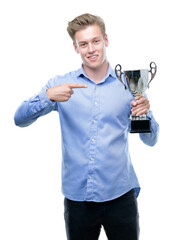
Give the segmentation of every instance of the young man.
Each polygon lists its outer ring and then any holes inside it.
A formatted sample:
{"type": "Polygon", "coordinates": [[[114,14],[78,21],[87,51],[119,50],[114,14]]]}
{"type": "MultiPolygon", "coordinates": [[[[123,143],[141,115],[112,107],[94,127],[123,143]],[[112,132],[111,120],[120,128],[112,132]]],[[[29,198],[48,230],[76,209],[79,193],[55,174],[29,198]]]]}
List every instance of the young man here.
{"type": "Polygon", "coordinates": [[[30,125],[40,117],[54,110],[59,112],[62,135],[62,150],[63,156],[62,163],[62,191],[65,197],[64,203],[65,207],[64,217],[65,217],[67,240],[95,240],[99,237],[101,226],[103,226],[109,240],[135,240],[139,239],[139,228],[137,202],[136,198],[141,190],[130,159],[128,144],[129,120],[130,114],[136,115],[147,114],[151,121],[152,133],[141,133],[140,138],[146,144],[152,146],[157,142],[158,134],[158,126],[150,110],[149,100],[143,97],[134,100],[129,90],[126,90],[122,84],[117,78],[106,57],[106,48],[108,45],[108,38],[105,32],[105,26],[103,20],[99,17],[88,14],[83,14],[72,21],[68,23],[67,30],[73,41],[75,51],[80,54],[83,64],[79,70],[68,73],[63,76],[57,76],[49,80],[47,84],[38,94],[26,101],[24,101],[15,113],[15,122],[17,126],[24,127],[30,125]]]}

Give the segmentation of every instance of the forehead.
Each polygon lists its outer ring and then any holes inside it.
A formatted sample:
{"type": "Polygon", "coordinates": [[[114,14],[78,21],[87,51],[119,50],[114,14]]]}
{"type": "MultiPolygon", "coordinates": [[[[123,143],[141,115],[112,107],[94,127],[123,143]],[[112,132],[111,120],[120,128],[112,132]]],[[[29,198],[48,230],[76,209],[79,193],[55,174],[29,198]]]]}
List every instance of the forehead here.
{"type": "Polygon", "coordinates": [[[104,36],[102,35],[100,27],[97,25],[90,25],[92,26],[88,26],[85,28],[80,30],[75,33],[75,38],[77,42],[85,41],[89,41],[93,39],[93,38],[102,37],[104,36]]]}

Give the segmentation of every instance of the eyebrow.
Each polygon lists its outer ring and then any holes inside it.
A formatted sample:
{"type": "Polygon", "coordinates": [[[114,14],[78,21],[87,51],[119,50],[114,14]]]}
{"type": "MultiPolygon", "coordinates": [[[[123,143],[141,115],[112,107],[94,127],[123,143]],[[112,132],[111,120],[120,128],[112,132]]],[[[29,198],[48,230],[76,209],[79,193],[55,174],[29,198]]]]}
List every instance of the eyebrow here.
{"type": "MultiPolygon", "coordinates": [[[[92,41],[98,39],[100,39],[99,35],[98,37],[94,37],[94,38],[90,40],[92,41]]],[[[82,41],[78,42],[78,44],[85,43],[87,43],[87,41],[82,41]]]]}

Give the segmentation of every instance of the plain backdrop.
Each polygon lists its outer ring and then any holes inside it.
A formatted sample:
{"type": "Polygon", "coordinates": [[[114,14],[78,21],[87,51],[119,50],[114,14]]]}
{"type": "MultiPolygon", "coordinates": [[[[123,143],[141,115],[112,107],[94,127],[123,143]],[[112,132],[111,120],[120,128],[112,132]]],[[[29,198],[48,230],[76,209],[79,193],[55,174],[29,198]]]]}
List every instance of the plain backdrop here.
{"type": "MultiPolygon", "coordinates": [[[[156,76],[147,92],[153,113],[160,126],[160,138],[156,146],[152,147],[145,146],[140,140],[138,134],[130,135],[129,140],[132,161],[141,185],[141,192],[138,198],[140,216],[141,240],[166,239],[173,239],[172,225],[173,203],[172,185],[173,181],[172,152],[172,86],[172,59],[173,51],[172,44],[173,40],[172,27],[173,18],[172,13],[172,3],[168,0],[161,1],[155,0],[109,0],[105,1],[91,0],[84,1],[78,0],[69,1],[47,0],[5,0],[0,2],[0,102],[1,106],[0,127],[0,221],[0,240],[7,240],[49,240],[66,239],[63,212],[63,202],[64,198],[61,192],[61,137],[58,113],[53,112],[39,119],[32,126],[25,128],[15,127],[13,119],[15,111],[22,101],[36,94],[47,82],[51,77],[78,69],[81,65],[80,56],[74,52],[71,40],[66,31],[67,23],[77,16],[87,12],[101,16],[105,20],[109,43],[107,50],[108,59],[113,68],[119,62],[124,69],[136,69],[149,68],[150,61],[155,61],[158,67],[158,71],[156,76]]],[[[100,240],[106,240],[105,234],[102,229],[100,240]]]]}

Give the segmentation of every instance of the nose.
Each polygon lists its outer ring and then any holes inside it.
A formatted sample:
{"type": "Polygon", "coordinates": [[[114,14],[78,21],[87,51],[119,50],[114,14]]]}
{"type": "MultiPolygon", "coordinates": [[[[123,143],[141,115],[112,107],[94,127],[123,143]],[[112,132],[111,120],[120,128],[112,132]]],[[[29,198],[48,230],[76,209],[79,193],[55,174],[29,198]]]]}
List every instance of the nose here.
{"type": "Polygon", "coordinates": [[[89,43],[88,46],[88,51],[89,53],[93,53],[95,50],[95,48],[93,44],[91,43],[89,43]]]}

